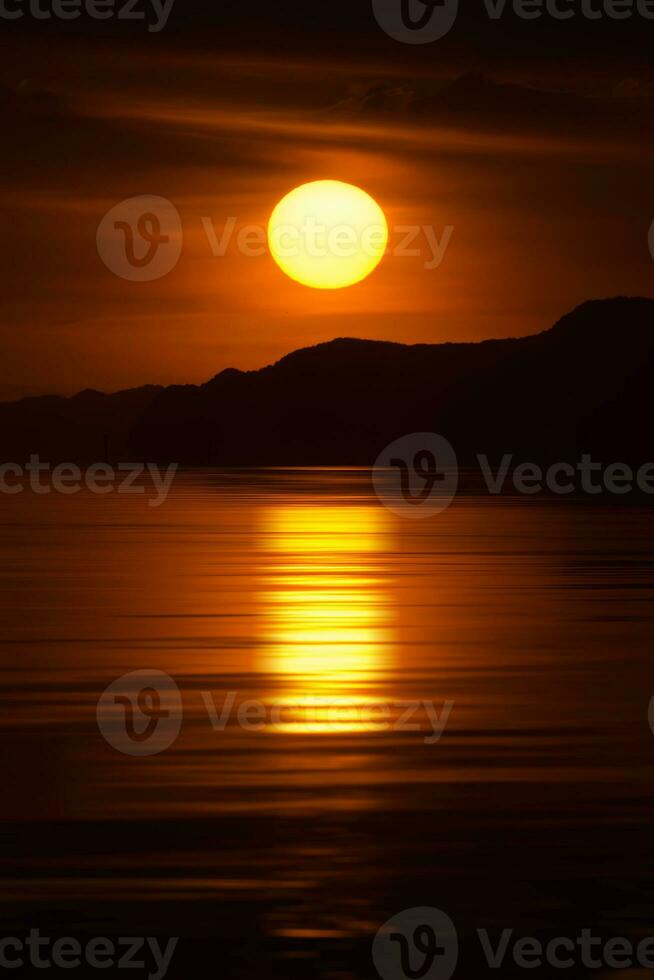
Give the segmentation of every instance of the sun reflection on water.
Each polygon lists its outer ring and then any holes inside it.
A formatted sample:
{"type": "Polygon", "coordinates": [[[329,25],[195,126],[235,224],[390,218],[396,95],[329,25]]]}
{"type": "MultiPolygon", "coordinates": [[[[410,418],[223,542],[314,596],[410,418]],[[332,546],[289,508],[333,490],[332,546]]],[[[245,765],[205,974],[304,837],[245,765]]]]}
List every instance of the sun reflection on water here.
{"type": "Polygon", "coordinates": [[[391,661],[392,634],[386,563],[388,543],[385,513],[370,505],[345,505],[280,504],[266,510],[263,539],[265,591],[261,594],[263,634],[259,669],[279,679],[281,690],[277,702],[282,719],[273,726],[278,731],[302,733],[374,731],[385,727],[374,720],[378,699],[371,691],[391,661]]]}

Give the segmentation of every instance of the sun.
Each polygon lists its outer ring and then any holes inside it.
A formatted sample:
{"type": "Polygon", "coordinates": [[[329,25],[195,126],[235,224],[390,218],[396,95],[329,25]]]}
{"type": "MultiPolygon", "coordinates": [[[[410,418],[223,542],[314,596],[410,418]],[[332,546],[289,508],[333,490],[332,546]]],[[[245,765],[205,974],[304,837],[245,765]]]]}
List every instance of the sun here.
{"type": "Polygon", "coordinates": [[[268,223],[268,240],[271,253],[278,266],[292,279],[307,286],[319,289],[338,289],[352,285],[366,278],[378,265],[385,253],[388,241],[388,228],[384,212],[374,199],[359,187],[336,180],[321,180],[300,185],[284,197],[275,208],[268,223]]]}

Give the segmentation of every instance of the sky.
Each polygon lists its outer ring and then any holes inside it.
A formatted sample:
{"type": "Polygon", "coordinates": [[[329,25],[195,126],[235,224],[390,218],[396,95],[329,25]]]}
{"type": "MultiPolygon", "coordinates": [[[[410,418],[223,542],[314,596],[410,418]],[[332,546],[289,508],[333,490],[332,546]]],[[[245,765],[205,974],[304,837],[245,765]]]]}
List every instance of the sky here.
{"type": "Polygon", "coordinates": [[[50,22],[24,18],[0,23],[0,100],[5,133],[0,201],[3,226],[0,305],[0,399],[45,392],[68,394],[88,387],[111,391],[143,384],[201,383],[227,367],[258,368],[298,348],[346,335],[403,342],[473,341],[539,332],[585,299],[616,295],[654,295],[654,260],[647,243],[654,216],[654,47],[654,21],[523,21],[509,11],[498,21],[468,7],[447,36],[431,44],[407,46],[383,33],[367,0],[357,3],[214,4],[177,0],[164,29],[150,34],[143,23],[77,20],[50,22]],[[287,279],[268,254],[246,255],[238,248],[237,234],[249,225],[264,229],[275,204],[296,185],[321,178],[359,184],[380,203],[389,222],[391,251],[367,280],[344,290],[313,290],[287,279]],[[97,229],[105,214],[125,199],[147,195],[168,199],[179,213],[183,238],[179,259],[169,273],[151,282],[129,281],[108,269],[97,247],[97,229]],[[233,234],[224,255],[213,254],[211,230],[218,239],[233,224],[233,234]],[[409,227],[420,230],[409,247],[420,254],[397,254],[409,227]]]}

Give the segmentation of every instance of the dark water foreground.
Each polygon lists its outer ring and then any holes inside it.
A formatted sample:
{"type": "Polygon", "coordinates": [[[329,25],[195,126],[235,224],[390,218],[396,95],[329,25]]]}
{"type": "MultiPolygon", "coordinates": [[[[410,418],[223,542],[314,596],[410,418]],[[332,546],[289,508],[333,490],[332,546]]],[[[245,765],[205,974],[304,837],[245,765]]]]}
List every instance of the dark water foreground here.
{"type": "MultiPolygon", "coordinates": [[[[180,475],[164,505],[153,509],[142,496],[0,496],[2,604],[2,936],[25,937],[31,927],[50,937],[160,937],[180,937],[167,976],[240,978],[360,978],[377,976],[369,950],[381,923],[402,910],[433,905],[450,915],[460,938],[457,977],[476,978],[488,971],[475,930],[540,938],[577,937],[585,927],[602,938],[654,936],[654,739],[648,724],[648,703],[654,691],[654,525],[651,509],[563,499],[465,497],[425,521],[404,520],[379,506],[365,471],[180,475]],[[180,689],[184,709],[180,734],[166,750],[146,758],[123,754],[104,739],[96,722],[96,704],[106,686],[125,672],[148,668],[169,673],[180,689]],[[222,731],[213,729],[207,705],[219,712],[232,691],[234,707],[222,731]],[[236,709],[250,699],[256,724],[239,725],[236,709]],[[433,717],[446,721],[440,739],[434,738],[433,717]],[[402,720],[415,700],[421,707],[402,720]]],[[[509,953],[495,976],[558,975],[551,967],[519,969],[509,953]]],[[[120,970],[67,969],[69,977],[125,975],[120,970]]],[[[616,974],[575,963],[566,976],[616,974]]]]}

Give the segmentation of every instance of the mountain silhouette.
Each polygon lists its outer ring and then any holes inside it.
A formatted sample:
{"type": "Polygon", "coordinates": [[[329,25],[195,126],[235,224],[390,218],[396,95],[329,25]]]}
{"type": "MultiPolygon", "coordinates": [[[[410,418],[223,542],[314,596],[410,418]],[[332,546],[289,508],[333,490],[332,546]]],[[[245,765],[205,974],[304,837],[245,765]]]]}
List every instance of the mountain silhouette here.
{"type": "Polygon", "coordinates": [[[145,386],[110,394],[89,390],[83,391],[70,398],[58,396],[44,396],[25,398],[19,401],[0,403],[0,458],[4,461],[24,462],[33,454],[38,454],[42,460],[53,464],[61,462],[94,463],[111,457],[114,461],[130,459],[130,435],[139,418],[147,411],[161,387],[145,386]]]}
{"type": "Polygon", "coordinates": [[[482,452],[492,459],[508,453],[532,462],[573,461],[586,451],[600,462],[642,463],[654,459],[654,446],[649,443],[654,336],[654,299],[618,298],[586,302],[541,334],[520,338],[469,343],[421,344],[414,345],[342,338],[291,353],[273,365],[254,371],[225,370],[203,385],[152,386],[111,394],[87,391],[70,398],[40,397],[0,405],[0,454],[3,460],[24,461],[32,452],[51,463],[132,460],[193,465],[261,466],[266,465],[371,465],[385,445],[408,432],[435,431],[449,439],[463,465],[482,452]]]}

